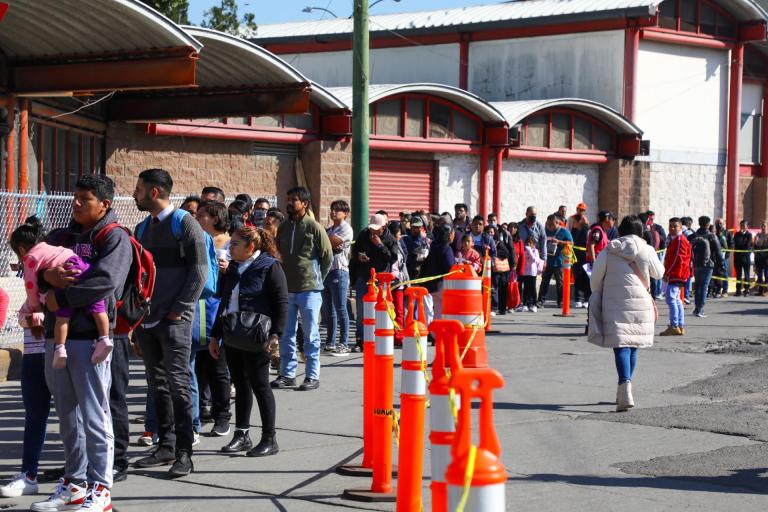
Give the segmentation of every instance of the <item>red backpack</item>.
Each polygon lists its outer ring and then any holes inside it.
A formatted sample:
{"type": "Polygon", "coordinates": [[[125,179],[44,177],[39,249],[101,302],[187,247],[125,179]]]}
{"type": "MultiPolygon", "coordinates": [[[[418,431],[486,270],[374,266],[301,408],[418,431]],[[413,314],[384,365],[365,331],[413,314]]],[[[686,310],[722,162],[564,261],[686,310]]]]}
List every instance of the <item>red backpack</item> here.
{"type": "Polygon", "coordinates": [[[152,254],[141,245],[131,234],[130,230],[118,223],[110,223],[103,227],[94,237],[94,243],[101,245],[109,232],[116,228],[124,230],[129,236],[133,254],[131,266],[124,286],[122,295],[118,298],[116,305],[116,326],[114,330],[115,334],[126,334],[135,329],[149,312],[151,299],[155,284],[156,270],[152,254]]]}

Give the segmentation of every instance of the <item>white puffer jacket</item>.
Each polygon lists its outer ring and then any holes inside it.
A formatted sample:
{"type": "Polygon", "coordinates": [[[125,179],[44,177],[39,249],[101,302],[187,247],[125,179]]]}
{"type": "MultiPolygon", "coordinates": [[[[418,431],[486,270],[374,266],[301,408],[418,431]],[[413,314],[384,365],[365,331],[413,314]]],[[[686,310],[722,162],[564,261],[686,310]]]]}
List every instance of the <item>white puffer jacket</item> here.
{"type": "Polygon", "coordinates": [[[612,241],[599,255],[594,263],[590,280],[592,294],[589,303],[589,342],[605,347],[649,347],[653,345],[655,326],[655,309],[651,295],[629,263],[635,261],[647,284],[650,277],[661,279],[664,273],[664,268],[653,248],[642,239],[632,234],[612,241]]]}

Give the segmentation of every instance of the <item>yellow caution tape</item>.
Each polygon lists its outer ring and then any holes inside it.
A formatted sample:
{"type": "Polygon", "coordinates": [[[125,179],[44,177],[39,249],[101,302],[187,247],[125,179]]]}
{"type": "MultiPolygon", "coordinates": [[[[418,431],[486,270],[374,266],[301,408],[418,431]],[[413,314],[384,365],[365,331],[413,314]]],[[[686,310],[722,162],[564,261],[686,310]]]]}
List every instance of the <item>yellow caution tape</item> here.
{"type": "Polygon", "coordinates": [[[393,434],[395,438],[396,445],[399,449],[400,433],[400,415],[397,411],[393,411],[393,421],[392,428],[393,434]]]}
{"type": "MultiPolygon", "coordinates": [[[[421,336],[419,328],[419,324],[417,320],[415,323],[415,332],[416,344],[419,357],[420,361],[421,370],[424,375],[426,385],[429,385],[430,379],[427,370],[427,365],[426,356],[423,352],[421,344],[421,336]]],[[[428,408],[428,401],[426,406],[428,408]]]]}
{"type": "Polygon", "coordinates": [[[414,285],[428,282],[440,279],[459,273],[464,273],[464,269],[463,267],[460,269],[454,270],[442,275],[428,277],[415,279],[402,282],[392,287],[393,290],[402,287],[414,285]]]}
{"type": "Polygon", "coordinates": [[[734,283],[750,286],[764,287],[768,287],[768,284],[753,282],[749,281],[739,280],[735,278],[729,277],[731,278],[725,278],[717,276],[712,276],[711,279],[721,281],[736,282],[734,283]]]}
{"type": "Polygon", "coordinates": [[[460,357],[460,360],[464,361],[463,360],[470,348],[478,330],[479,330],[479,326],[477,324],[473,324],[475,325],[472,325],[473,329],[472,333],[460,357]]]}
{"type": "Polygon", "coordinates": [[[461,498],[459,504],[457,505],[456,512],[463,512],[469,497],[470,490],[475,468],[476,457],[477,453],[477,447],[471,443],[468,455],[467,464],[465,471],[464,486],[461,498]]]}

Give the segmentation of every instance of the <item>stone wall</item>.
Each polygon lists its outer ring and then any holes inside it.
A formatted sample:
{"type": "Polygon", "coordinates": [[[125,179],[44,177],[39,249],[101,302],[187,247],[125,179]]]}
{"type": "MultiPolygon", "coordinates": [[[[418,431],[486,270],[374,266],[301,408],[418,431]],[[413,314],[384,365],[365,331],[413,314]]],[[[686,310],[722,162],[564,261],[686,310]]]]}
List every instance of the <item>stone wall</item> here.
{"type": "Polygon", "coordinates": [[[110,123],[106,140],[106,173],[116,181],[118,195],[131,195],[134,189],[137,175],[144,169],[158,167],[170,172],[174,180],[174,195],[198,194],[205,185],[217,186],[223,189],[230,201],[238,193],[244,192],[250,194],[254,199],[259,196],[277,196],[279,206],[284,207],[285,191],[296,183],[295,172],[295,157],[288,154],[271,155],[255,154],[254,144],[250,142],[171,136],[158,136],[145,134],[143,124],[110,123]]]}
{"type": "Polygon", "coordinates": [[[602,166],[600,170],[599,206],[593,212],[589,220],[597,221],[597,211],[605,209],[609,210],[619,219],[628,214],[634,214],[648,210],[650,189],[649,163],[643,162],[615,159],[602,166]]]}
{"type": "Polygon", "coordinates": [[[699,216],[706,215],[715,218],[724,216],[725,194],[725,168],[719,166],[650,162],[650,195],[649,208],[655,212],[657,221],[663,224],[672,216],[689,216],[695,219],[699,216]]]}
{"type": "Polygon", "coordinates": [[[318,221],[325,225],[329,219],[330,205],[334,200],[341,199],[351,202],[352,182],[352,147],[351,142],[321,141],[315,141],[301,147],[300,158],[305,177],[312,196],[312,207],[318,221]]]}

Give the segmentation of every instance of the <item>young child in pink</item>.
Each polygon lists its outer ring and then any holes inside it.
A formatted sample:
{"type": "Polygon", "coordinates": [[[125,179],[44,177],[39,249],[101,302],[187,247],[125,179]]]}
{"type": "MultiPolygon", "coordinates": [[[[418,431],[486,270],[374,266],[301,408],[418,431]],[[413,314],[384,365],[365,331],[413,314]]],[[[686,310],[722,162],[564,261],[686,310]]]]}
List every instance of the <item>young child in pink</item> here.
{"type": "Polygon", "coordinates": [[[542,273],[544,261],[540,256],[534,239],[530,236],[526,242],[525,251],[525,264],[523,270],[523,275],[520,277],[523,288],[522,311],[537,312],[536,299],[536,281],[538,276],[542,273]]]}
{"type": "MultiPolygon", "coordinates": [[[[11,247],[23,265],[23,276],[27,300],[21,309],[29,314],[42,312],[42,304],[45,300],[45,295],[40,294],[37,282],[39,272],[62,265],[71,270],[75,270],[82,274],[88,270],[89,265],[70,249],[50,245],[42,241],[43,237],[43,226],[34,216],[14,231],[10,240],[11,247]]],[[[113,344],[109,336],[109,322],[104,299],[86,307],[85,311],[93,316],[99,336],[91,360],[95,364],[100,364],[108,357],[112,350],[113,344]]],[[[60,369],[66,367],[67,354],[65,345],[68,333],[69,321],[74,312],[72,308],[63,307],[56,309],[55,314],[53,368],[60,369]]],[[[60,296],[64,290],[54,290],[53,293],[60,296]]],[[[33,318],[40,317],[36,314],[33,318]]]]}

